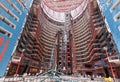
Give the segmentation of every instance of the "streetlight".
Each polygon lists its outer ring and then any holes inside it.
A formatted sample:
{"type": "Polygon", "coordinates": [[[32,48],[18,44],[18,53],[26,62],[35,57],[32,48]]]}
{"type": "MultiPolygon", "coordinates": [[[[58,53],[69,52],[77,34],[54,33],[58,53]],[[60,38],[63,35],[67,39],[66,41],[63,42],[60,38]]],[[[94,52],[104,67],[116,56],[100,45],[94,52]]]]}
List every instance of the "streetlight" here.
{"type": "Polygon", "coordinates": [[[103,47],[103,48],[105,51],[107,58],[108,62],[110,66],[111,71],[113,76],[114,81],[116,82],[115,80],[115,76],[112,66],[113,65],[109,62],[109,58],[108,51],[107,47],[103,47]]]}
{"type": "Polygon", "coordinates": [[[22,61],[23,55],[24,57],[23,52],[26,50],[24,49],[23,48],[20,60],[17,67],[16,73],[17,75],[20,67],[20,65],[22,61]]]}

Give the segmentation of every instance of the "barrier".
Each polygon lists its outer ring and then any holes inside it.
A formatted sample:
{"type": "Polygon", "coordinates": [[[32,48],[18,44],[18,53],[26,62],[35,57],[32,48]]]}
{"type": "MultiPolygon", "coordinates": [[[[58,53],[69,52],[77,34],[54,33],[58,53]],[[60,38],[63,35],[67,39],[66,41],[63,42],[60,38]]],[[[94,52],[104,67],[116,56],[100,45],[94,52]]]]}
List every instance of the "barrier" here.
{"type": "MultiPolygon", "coordinates": [[[[37,76],[23,76],[25,77],[19,76],[11,76],[4,78],[4,81],[1,81],[0,79],[0,82],[104,82],[104,79],[102,78],[94,78],[94,80],[90,80],[92,79],[87,77],[86,78],[82,77],[78,77],[68,76],[61,76],[57,77],[59,76],[50,77],[46,75],[47,76],[39,76],[35,75],[37,76]]],[[[120,82],[120,80],[119,79],[115,79],[118,81],[116,82],[120,82]]]]}

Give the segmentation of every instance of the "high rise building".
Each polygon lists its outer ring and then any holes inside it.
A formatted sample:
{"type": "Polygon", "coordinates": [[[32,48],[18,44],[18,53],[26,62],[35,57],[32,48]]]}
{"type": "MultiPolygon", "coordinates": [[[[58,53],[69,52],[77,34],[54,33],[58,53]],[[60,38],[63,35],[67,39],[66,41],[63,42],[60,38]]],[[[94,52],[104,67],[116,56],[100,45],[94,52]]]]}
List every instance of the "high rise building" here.
{"type": "Polygon", "coordinates": [[[32,4],[32,0],[25,0],[27,1],[23,0],[25,1],[23,3],[22,0],[1,0],[0,3],[0,54],[1,52],[0,57],[0,68],[1,66],[0,72],[0,76],[3,76],[9,61],[11,56],[14,52],[15,48],[16,48],[17,44],[20,34],[21,31],[24,25],[26,17],[28,13],[28,10],[26,9],[29,9],[31,4],[32,4]],[[25,6],[27,7],[24,7],[25,6]]]}
{"type": "Polygon", "coordinates": [[[105,76],[104,69],[104,67],[107,65],[111,77],[114,71],[115,77],[120,77],[119,73],[117,73],[117,71],[120,67],[109,63],[108,56],[110,56],[117,55],[118,51],[113,38],[112,34],[108,31],[107,26],[105,22],[104,16],[102,14],[96,0],[73,0],[75,1],[67,0],[34,0],[30,9],[26,8],[29,10],[28,14],[24,23],[23,30],[20,35],[21,35],[18,41],[18,43],[15,50],[13,51],[11,59],[9,63],[8,68],[9,68],[7,74],[8,75],[20,74],[21,75],[25,73],[35,74],[39,72],[45,72],[51,69],[56,69],[60,72],[67,74],[80,73],[85,76],[87,73],[87,75],[91,75],[98,76],[96,75],[105,76]],[[111,72],[111,68],[112,66],[112,70],[111,72]]]}
{"type": "Polygon", "coordinates": [[[113,56],[109,59],[113,60],[111,61],[117,64],[119,64],[120,60],[119,61],[120,55],[120,41],[119,43],[120,39],[119,36],[120,38],[120,1],[118,0],[97,0],[99,7],[103,16],[104,16],[106,24],[107,24],[107,27],[113,36],[113,38],[115,42],[116,46],[118,50],[118,52],[116,56],[113,56]]]}
{"type": "MultiPolygon", "coordinates": [[[[89,4],[90,6],[91,7],[86,9],[90,9],[89,12],[86,10],[87,13],[85,13],[85,11],[80,20],[76,22],[79,22],[77,27],[74,28],[75,47],[76,63],[76,70],[83,74],[83,75],[87,74],[88,75],[99,75],[103,76],[104,74],[104,68],[105,63],[108,63],[108,60],[104,59],[106,58],[104,47],[107,47],[108,51],[111,51],[111,54],[114,55],[113,53],[117,53],[118,52],[113,39],[112,38],[111,34],[108,31],[105,23],[104,18],[101,13],[98,6],[96,1],[91,1],[89,4]],[[87,14],[89,13],[90,18],[87,18],[87,14]]],[[[73,23],[76,24],[78,24],[77,23],[73,23]]]]}
{"type": "Polygon", "coordinates": [[[31,72],[31,73],[34,72],[36,73],[42,66],[41,67],[42,60],[42,56],[41,52],[42,53],[40,49],[41,49],[39,38],[40,34],[41,30],[40,32],[41,28],[40,30],[39,15],[35,13],[37,12],[34,10],[36,10],[38,6],[34,4],[37,2],[33,2],[32,8],[31,8],[29,13],[28,13],[29,15],[27,17],[26,22],[23,29],[21,36],[18,42],[18,45],[14,53],[12,58],[11,59],[10,67],[8,68],[10,68],[8,74],[9,75],[17,74],[17,73],[21,75],[26,72],[28,73],[31,72]],[[18,59],[19,57],[19,61],[15,61],[17,57],[18,59]]]}
{"type": "Polygon", "coordinates": [[[105,17],[106,23],[107,23],[110,30],[112,34],[115,41],[116,45],[118,47],[119,53],[120,51],[120,41],[119,43],[120,39],[119,36],[120,38],[120,1],[118,0],[97,0],[100,7],[101,11],[105,17]]]}

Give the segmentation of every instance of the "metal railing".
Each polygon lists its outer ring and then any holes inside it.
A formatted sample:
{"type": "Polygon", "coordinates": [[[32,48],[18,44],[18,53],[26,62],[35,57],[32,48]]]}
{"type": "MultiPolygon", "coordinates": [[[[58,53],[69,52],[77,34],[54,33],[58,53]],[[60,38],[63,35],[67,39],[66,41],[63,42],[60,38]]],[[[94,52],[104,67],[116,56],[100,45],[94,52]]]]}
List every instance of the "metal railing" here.
{"type": "MultiPolygon", "coordinates": [[[[2,81],[0,79],[0,82],[100,82],[104,82],[104,78],[100,77],[102,78],[94,78],[94,80],[91,80],[91,78],[85,77],[87,78],[83,77],[79,76],[81,77],[67,76],[63,76],[65,75],[60,76],[56,76],[50,77],[47,75],[44,76],[44,74],[38,76],[37,75],[35,76],[27,76],[29,75],[22,77],[24,76],[10,76],[2,79],[5,79],[2,81]]],[[[115,81],[120,82],[120,80],[118,79],[115,81]]]]}
{"type": "Polygon", "coordinates": [[[120,59],[119,55],[114,55],[116,56],[109,56],[108,59],[109,62],[112,62],[120,65],[120,59]]]}

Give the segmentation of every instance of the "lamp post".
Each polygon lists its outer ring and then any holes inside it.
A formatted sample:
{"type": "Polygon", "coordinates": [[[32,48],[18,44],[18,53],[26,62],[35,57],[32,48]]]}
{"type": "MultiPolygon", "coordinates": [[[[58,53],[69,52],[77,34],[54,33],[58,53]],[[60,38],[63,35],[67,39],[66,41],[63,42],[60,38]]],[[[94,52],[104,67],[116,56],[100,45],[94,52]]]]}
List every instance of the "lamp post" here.
{"type": "Polygon", "coordinates": [[[108,51],[107,47],[102,48],[104,49],[107,57],[108,62],[110,66],[110,69],[112,73],[114,81],[117,82],[115,80],[115,76],[112,66],[111,62],[110,64],[108,57],[109,59],[108,51]]]}
{"type": "Polygon", "coordinates": [[[20,60],[17,67],[16,73],[17,75],[20,67],[20,65],[22,61],[23,56],[23,52],[26,50],[24,49],[23,48],[20,60]]]}

